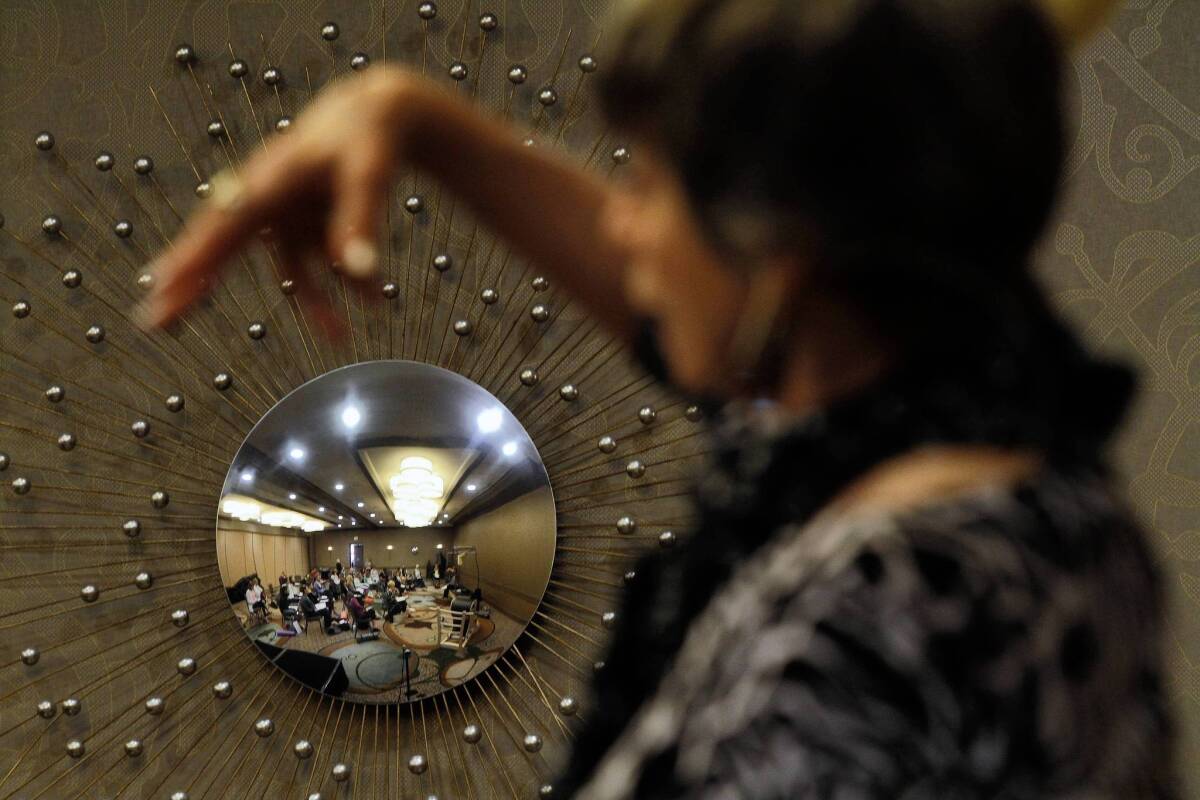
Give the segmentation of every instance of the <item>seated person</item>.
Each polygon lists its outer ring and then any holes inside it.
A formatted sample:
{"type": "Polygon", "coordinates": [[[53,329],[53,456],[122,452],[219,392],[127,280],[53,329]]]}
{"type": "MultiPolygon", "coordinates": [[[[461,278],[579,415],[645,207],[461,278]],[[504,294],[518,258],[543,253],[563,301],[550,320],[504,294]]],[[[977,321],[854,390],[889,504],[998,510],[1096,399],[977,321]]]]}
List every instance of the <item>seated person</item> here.
{"type": "Polygon", "coordinates": [[[264,594],[263,589],[257,577],[253,576],[245,593],[245,598],[248,610],[252,617],[257,617],[263,620],[267,619],[267,612],[266,605],[263,598],[264,594]]]}
{"type": "Polygon", "coordinates": [[[355,620],[366,619],[373,619],[374,615],[373,610],[366,608],[359,594],[355,593],[350,595],[346,603],[348,609],[355,620]]]}
{"type": "MultiPolygon", "coordinates": [[[[306,619],[319,617],[322,621],[324,630],[329,634],[336,632],[332,629],[332,615],[328,606],[318,609],[317,604],[318,599],[316,594],[307,591],[303,591],[300,598],[299,605],[300,610],[306,619]]],[[[303,589],[308,589],[306,585],[303,589]]]]}
{"type": "Polygon", "coordinates": [[[456,570],[451,567],[448,576],[448,581],[445,589],[443,593],[443,598],[448,598],[452,593],[457,594],[461,592],[463,588],[461,584],[456,570]]]}
{"type": "Polygon", "coordinates": [[[398,588],[395,581],[389,581],[387,585],[387,589],[384,595],[384,601],[383,606],[386,620],[390,623],[394,622],[394,616],[398,613],[402,615],[407,612],[407,601],[405,598],[403,588],[398,588]]]}

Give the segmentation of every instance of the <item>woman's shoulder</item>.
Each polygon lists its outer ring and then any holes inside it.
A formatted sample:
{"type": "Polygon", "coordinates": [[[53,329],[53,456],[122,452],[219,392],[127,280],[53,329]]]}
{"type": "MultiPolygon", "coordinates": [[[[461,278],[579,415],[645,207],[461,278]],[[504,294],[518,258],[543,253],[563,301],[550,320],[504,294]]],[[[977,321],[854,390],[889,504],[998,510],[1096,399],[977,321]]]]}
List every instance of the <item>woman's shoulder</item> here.
{"type": "Polygon", "coordinates": [[[1097,786],[1124,787],[1119,796],[1153,796],[1141,782],[1169,782],[1169,746],[1173,724],[1162,686],[1162,644],[1165,614],[1161,574],[1143,530],[1102,470],[1042,466],[1017,482],[989,484],[896,511],[851,513],[822,520],[781,543],[799,559],[807,552],[824,562],[824,578],[796,585],[793,594],[781,593],[765,615],[767,627],[807,626],[822,646],[804,652],[805,661],[817,657],[827,674],[855,675],[869,665],[875,676],[890,675],[912,692],[907,698],[923,721],[954,719],[953,730],[940,731],[972,746],[1003,745],[1005,771],[1046,770],[1036,778],[1053,783],[1061,773],[1085,776],[1097,786]],[[1048,762],[1016,761],[1021,735],[1048,762]]]}
{"type": "Polygon", "coordinates": [[[1054,585],[1073,586],[1090,581],[1099,585],[1112,581],[1112,590],[1131,590],[1138,596],[1156,600],[1160,576],[1143,530],[1105,472],[1097,468],[1066,468],[1043,464],[1018,480],[987,482],[925,502],[888,510],[861,509],[816,522],[814,528],[846,528],[837,538],[860,551],[854,556],[860,563],[872,553],[909,560],[921,579],[921,590],[935,594],[945,594],[955,583],[974,575],[977,592],[989,581],[1021,582],[1053,594],[1054,585]]]}
{"type": "Polygon", "coordinates": [[[985,482],[929,500],[890,508],[868,504],[834,510],[779,536],[777,558],[817,559],[827,577],[796,589],[835,595],[839,592],[870,593],[874,601],[912,615],[919,624],[936,628],[947,619],[944,606],[953,600],[962,606],[956,620],[988,609],[1007,616],[1012,627],[1026,631],[1033,626],[1098,627],[1136,638],[1157,637],[1163,612],[1160,571],[1143,530],[1104,472],[1097,468],[1065,468],[1044,464],[1017,479],[985,482]]]}
{"type": "Polygon", "coordinates": [[[1145,786],[1170,780],[1164,749],[1172,727],[1160,687],[1161,612],[1157,576],[1139,529],[1100,473],[1042,467],[1018,481],[986,484],[897,510],[861,507],[821,515],[808,524],[782,528],[763,552],[743,565],[688,631],[687,640],[645,714],[621,742],[635,761],[673,739],[678,776],[686,783],[744,785],[787,775],[787,792],[803,795],[833,776],[858,775],[871,784],[907,790],[914,774],[955,774],[955,786],[930,787],[930,796],[1012,780],[1051,793],[1070,779],[1105,796],[1151,797],[1145,786]]]}

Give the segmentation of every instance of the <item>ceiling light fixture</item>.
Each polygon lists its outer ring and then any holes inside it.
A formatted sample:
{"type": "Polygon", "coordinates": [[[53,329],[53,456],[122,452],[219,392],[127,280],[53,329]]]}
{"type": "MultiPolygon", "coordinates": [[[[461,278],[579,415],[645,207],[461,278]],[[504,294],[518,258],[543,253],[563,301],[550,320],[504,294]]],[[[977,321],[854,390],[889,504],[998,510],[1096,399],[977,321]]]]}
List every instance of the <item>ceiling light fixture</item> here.
{"type": "Polygon", "coordinates": [[[294,445],[289,451],[289,456],[296,461],[303,461],[306,456],[306,451],[302,448],[294,445]]]}
{"type": "Polygon", "coordinates": [[[297,499],[297,495],[294,493],[289,493],[288,498],[290,500],[294,501],[297,499]]]}
{"type": "Polygon", "coordinates": [[[407,527],[422,527],[430,525],[436,518],[440,505],[437,501],[443,497],[445,488],[443,479],[434,473],[432,461],[423,457],[413,456],[402,459],[399,472],[391,478],[389,483],[393,496],[392,511],[398,523],[407,527]]]}
{"type": "Polygon", "coordinates": [[[221,512],[242,521],[251,521],[273,527],[299,529],[305,532],[317,532],[325,530],[327,526],[324,522],[291,510],[276,508],[263,509],[261,505],[248,499],[235,496],[228,496],[221,502],[221,512]]]}
{"type": "Polygon", "coordinates": [[[341,492],[344,488],[344,484],[340,482],[334,485],[335,491],[341,492]]]}
{"type": "Polygon", "coordinates": [[[258,504],[233,498],[226,498],[222,503],[221,509],[223,513],[236,518],[242,521],[258,521],[261,514],[261,508],[258,504]]]}
{"type": "Polygon", "coordinates": [[[353,406],[346,406],[343,410],[341,416],[343,425],[348,428],[353,428],[357,426],[361,420],[361,413],[357,407],[353,406]]]}
{"type": "Polygon", "coordinates": [[[477,486],[474,484],[469,484],[465,487],[468,492],[474,492],[477,490],[477,486]]]}
{"type": "Polygon", "coordinates": [[[501,427],[503,420],[502,414],[499,408],[493,407],[482,412],[478,415],[476,420],[478,428],[481,432],[486,434],[495,432],[501,427]]]}
{"type": "Polygon", "coordinates": [[[514,457],[518,451],[518,444],[514,441],[509,441],[502,446],[502,453],[509,458],[514,457]]]}

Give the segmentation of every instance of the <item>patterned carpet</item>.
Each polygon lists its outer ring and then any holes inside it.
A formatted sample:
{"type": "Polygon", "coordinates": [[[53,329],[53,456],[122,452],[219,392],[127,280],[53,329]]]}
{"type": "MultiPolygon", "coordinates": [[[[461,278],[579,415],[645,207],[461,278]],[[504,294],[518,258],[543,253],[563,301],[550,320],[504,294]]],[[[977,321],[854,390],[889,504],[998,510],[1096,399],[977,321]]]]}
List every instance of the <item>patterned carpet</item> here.
{"type": "Polygon", "coordinates": [[[475,677],[499,658],[521,628],[518,622],[496,609],[492,609],[490,618],[478,618],[464,647],[456,648],[437,645],[437,608],[446,604],[438,595],[409,594],[409,610],[403,617],[397,616],[393,624],[380,619],[373,623],[380,636],[372,641],[355,642],[353,630],[340,631],[331,635],[322,630],[319,623],[310,622],[307,631],[294,636],[281,635],[279,611],[272,609],[272,621],[247,629],[249,637],[289,649],[301,649],[341,660],[349,680],[349,690],[343,695],[347,699],[378,703],[390,703],[403,699],[406,689],[410,700],[430,696],[475,677]],[[403,651],[406,646],[412,653],[409,659],[410,685],[406,688],[403,651]]]}

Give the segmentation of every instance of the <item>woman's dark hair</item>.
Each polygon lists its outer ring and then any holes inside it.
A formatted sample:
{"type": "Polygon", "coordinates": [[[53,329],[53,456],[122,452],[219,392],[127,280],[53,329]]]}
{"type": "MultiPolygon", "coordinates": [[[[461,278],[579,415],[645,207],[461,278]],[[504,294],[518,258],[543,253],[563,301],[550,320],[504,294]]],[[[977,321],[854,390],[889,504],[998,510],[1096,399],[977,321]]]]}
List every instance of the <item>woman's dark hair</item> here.
{"type": "MultiPolygon", "coordinates": [[[[1065,153],[1060,81],[1064,57],[1059,37],[1034,0],[642,0],[629,3],[608,50],[599,88],[600,102],[612,123],[653,143],[677,171],[703,228],[732,263],[795,248],[814,264],[814,274],[857,304],[908,359],[956,364],[955,369],[1008,373],[1049,393],[1088,360],[1069,331],[1058,321],[1030,274],[1030,257],[1055,201],[1065,153]]],[[[1104,383],[1119,401],[1103,413],[1102,429],[1115,424],[1131,385],[1128,375],[1110,370],[1104,383]]],[[[1049,419],[1064,408],[1045,409],[1049,419]]]]}
{"type": "Polygon", "coordinates": [[[815,228],[820,238],[840,245],[870,239],[896,247],[933,247],[1004,264],[1020,263],[1040,232],[1053,202],[1064,152],[1059,86],[1062,56],[1053,30],[1029,0],[656,0],[635,4],[622,23],[599,89],[603,106],[612,122],[647,134],[675,164],[696,207],[716,239],[734,248],[783,245],[800,230],[815,228]]]}

